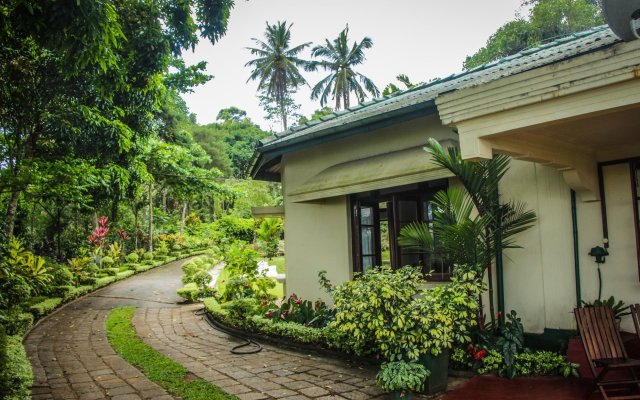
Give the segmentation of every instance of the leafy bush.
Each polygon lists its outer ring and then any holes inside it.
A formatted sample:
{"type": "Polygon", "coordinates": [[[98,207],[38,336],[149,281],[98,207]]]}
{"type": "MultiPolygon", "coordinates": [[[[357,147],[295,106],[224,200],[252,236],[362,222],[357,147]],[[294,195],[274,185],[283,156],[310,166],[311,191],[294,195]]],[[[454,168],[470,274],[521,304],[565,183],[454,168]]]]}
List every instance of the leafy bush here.
{"type": "Polygon", "coordinates": [[[254,238],[254,227],[255,221],[250,218],[240,218],[232,215],[228,215],[218,219],[215,223],[216,235],[219,242],[223,243],[237,241],[243,241],[249,243],[253,242],[254,238]]]}
{"type": "Polygon", "coordinates": [[[264,256],[270,259],[278,255],[278,247],[283,228],[281,219],[277,218],[264,218],[256,231],[256,235],[262,252],[264,256]]]}
{"type": "Polygon", "coordinates": [[[308,300],[303,300],[293,294],[279,306],[272,304],[268,305],[268,310],[265,314],[266,317],[275,321],[281,320],[319,328],[325,326],[335,318],[335,311],[327,306],[325,302],[318,300],[314,303],[308,300]]]}
{"type": "Polygon", "coordinates": [[[227,310],[230,318],[238,320],[242,320],[257,314],[259,309],[259,305],[258,301],[254,298],[248,297],[243,298],[228,302],[222,305],[223,309],[227,310]]]}
{"type": "Polygon", "coordinates": [[[483,287],[474,268],[456,267],[450,284],[435,287],[429,290],[422,289],[425,281],[419,268],[407,266],[394,271],[387,267],[378,267],[362,274],[358,278],[340,285],[332,292],[336,310],[336,319],[331,324],[355,339],[357,352],[378,354],[389,360],[416,360],[423,354],[438,355],[443,349],[452,347],[454,342],[470,342],[469,328],[475,323],[475,316],[478,307],[477,298],[483,287]]]}
{"type": "Polygon", "coordinates": [[[48,314],[56,308],[62,303],[63,299],[61,298],[49,298],[31,306],[30,306],[29,310],[36,318],[40,318],[48,314]]]}
{"type": "Polygon", "coordinates": [[[87,255],[86,252],[82,252],[76,257],[68,260],[69,269],[73,276],[76,286],[81,283],[86,282],[90,278],[96,273],[98,268],[96,264],[92,262],[92,258],[87,255]]]}
{"type": "Polygon", "coordinates": [[[146,253],[143,253],[142,258],[145,260],[153,260],[154,258],[154,257],[153,253],[148,252],[144,252],[146,253]]]}
{"type": "Polygon", "coordinates": [[[398,361],[397,362],[382,363],[380,372],[376,375],[376,382],[382,389],[388,392],[399,391],[407,391],[416,392],[421,390],[425,380],[431,373],[421,363],[398,361]]]}
{"type": "Polygon", "coordinates": [[[33,383],[33,373],[23,345],[21,336],[7,336],[0,326],[0,398],[10,400],[23,400],[31,398],[31,392],[30,388],[33,383]]]}
{"type": "Polygon", "coordinates": [[[46,291],[51,282],[52,278],[45,264],[44,258],[36,256],[25,249],[21,241],[16,238],[11,238],[3,250],[0,262],[0,308],[5,309],[20,303],[32,295],[36,294],[40,291],[46,291]]]}
{"type": "Polygon", "coordinates": [[[140,257],[139,256],[137,253],[133,252],[132,252],[125,257],[126,262],[134,264],[138,262],[140,257]]]}
{"type": "MultiPolygon", "coordinates": [[[[113,242],[115,243],[110,244],[107,252],[107,256],[113,260],[113,264],[119,264],[123,253],[123,247],[117,242],[113,242]]],[[[103,261],[104,263],[104,258],[103,261]]]]}
{"type": "Polygon", "coordinates": [[[19,307],[15,307],[8,310],[5,315],[5,321],[3,324],[5,327],[5,331],[9,336],[13,335],[22,336],[32,327],[34,320],[34,316],[31,314],[22,312],[19,307]]]}
{"type": "Polygon", "coordinates": [[[198,300],[199,295],[200,291],[196,283],[190,282],[192,283],[188,283],[183,287],[178,289],[177,292],[178,295],[188,301],[192,301],[194,302],[198,300]]]}
{"type": "Polygon", "coordinates": [[[193,301],[216,294],[215,289],[209,286],[212,278],[209,272],[213,267],[216,262],[216,258],[203,256],[193,259],[183,264],[182,269],[184,274],[181,279],[185,286],[177,291],[178,295],[189,301],[193,301]]]}
{"type": "Polygon", "coordinates": [[[167,242],[163,240],[158,240],[158,242],[155,248],[154,247],[155,258],[157,259],[162,256],[166,256],[169,252],[169,246],[167,242]]]}
{"type": "Polygon", "coordinates": [[[503,376],[553,375],[560,375],[565,377],[574,376],[578,376],[577,368],[578,364],[572,363],[567,360],[565,356],[549,351],[527,351],[517,354],[514,358],[512,369],[513,373],[505,364],[503,355],[498,351],[493,349],[487,350],[471,346],[466,351],[460,348],[456,348],[451,355],[452,364],[457,368],[472,368],[481,374],[488,373],[492,373],[503,376]]]}
{"type": "Polygon", "coordinates": [[[64,294],[63,295],[63,299],[65,302],[71,300],[88,293],[93,290],[93,286],[79,286],[77,287],[68,287],[68,291],[64,294]]]}
{"type": "Polygon", "coordinates": [[[51,280],[51,286],[63,286],[72,285],[74,282],[74,276],[68,267],[60,264],[53,264],[50,270],[52,279],[51,280]]]}
{"type": "MultiPolygon", "coordinates": [[[[235,328],[249,331],[288,339],[294,342],[305,344],[312,344],[342,351],[346,353],[353,353],[353,342],[347,335],[332,327],[317,328],[305,326],[297,323],[281,321],[275,322],[266,318],[261,315],[249,315],[245,318],[236,318],[229,311],[229,306],[222,305],[214,298],[204,298],[204,304],[207,310],[215,319],[235,328]]],[[[246,305],[235,306],[237,309],[246,305]]],[[[258,303],[252,303],[253,306],[258,303]]]]}
{"type": "Polygon", "coordinates": [[[258,254],[243,242],[236,241],[229,245],[225,250],[224,259],[226,263],[225,269],[232,275],[246,275],[250,277],[256,276],[258,272],[257,268],[258,254]]]}
{"type": "Polygon", "coordinates": [[[110,268],[111,266],[115,264],[115,262],[113,258],[109,256],[104,256],[106,257],[102,257],[101,261],[103,269],[104,268],[110,268]]]}

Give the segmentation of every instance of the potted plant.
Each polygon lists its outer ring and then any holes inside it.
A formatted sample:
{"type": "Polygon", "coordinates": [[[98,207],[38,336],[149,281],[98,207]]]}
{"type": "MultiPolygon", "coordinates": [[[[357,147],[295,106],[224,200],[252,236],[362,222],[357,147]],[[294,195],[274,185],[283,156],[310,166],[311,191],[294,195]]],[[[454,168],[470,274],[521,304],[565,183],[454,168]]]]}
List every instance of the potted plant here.
{"type": "Polygon", "coordinates": [[[376,382],[382,389],[390,393],[390,398],[396,400],[410,400],[415,392],[420,391],[426,378],[431,374],[422,364],[414,362],[397,361],[382,364],[380,372],[376,375],[376,382]]]}

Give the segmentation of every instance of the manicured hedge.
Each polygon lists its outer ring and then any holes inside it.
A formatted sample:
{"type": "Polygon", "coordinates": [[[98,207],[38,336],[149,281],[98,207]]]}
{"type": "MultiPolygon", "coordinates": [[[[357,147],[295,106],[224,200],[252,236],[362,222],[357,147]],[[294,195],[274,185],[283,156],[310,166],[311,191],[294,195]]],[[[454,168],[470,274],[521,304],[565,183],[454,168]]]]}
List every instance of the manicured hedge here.
{"type": "Polygon", "coordinates": [[[26,400],[31,399],[31,393],[30,388],[33,383],[33,374],[22,341],[22,336],[6,336],[4,332],[0,332],[0,398],[7,400],[26,400]]]}
{"type": "Polygon", "coordinates": [[[36,319],[44,316],[48,314],[56,308],[63,302],[63,298],[49,298],[31,306],[29,310],[33,314],[36,319]]]}

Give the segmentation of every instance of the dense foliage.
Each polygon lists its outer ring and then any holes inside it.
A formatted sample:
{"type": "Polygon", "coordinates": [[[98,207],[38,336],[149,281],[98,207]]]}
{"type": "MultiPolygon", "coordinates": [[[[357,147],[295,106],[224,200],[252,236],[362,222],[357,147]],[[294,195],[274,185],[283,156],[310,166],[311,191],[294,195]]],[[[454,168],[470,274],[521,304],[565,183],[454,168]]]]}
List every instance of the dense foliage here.
{"type": "Polygon", "coordinates": [[[522,2],[526,6],[531,6],[528,18],[521,18],[508,22],[501,27],[490,37],[485,46],[472,55],[466,58],[463,65],[465,69],[470,69],[516,53],[528,47],[536,46],[547,40],[600,25],[605,22],[598,2],[589,0],[533,0],[522,2]]]}

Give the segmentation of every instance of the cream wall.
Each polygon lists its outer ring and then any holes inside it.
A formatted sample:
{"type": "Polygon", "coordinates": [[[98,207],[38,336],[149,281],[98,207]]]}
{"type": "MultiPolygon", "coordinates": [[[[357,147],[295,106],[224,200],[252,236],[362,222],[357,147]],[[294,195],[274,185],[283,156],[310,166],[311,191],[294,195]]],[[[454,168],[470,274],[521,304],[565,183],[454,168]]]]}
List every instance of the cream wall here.
{"type": "Polygon", "coordinates": [[[309,299],[322,298],[329,301],[328,295],[319,288],[317,275],[320,270],[326,270],[328,278],[335,284],[351,279],[352,273],[351,242],[348,196],[341,196],[310,202],[297,203],[290,200],[289,194],[320,172],[331,166],[352,160],[364,158],[426,144],[428,137],[441,139],[454,137],[451,130],[442,126],[438,117],[434,115],[332,142],[305,150],[287,154],[282,159],[283,171],[282,177],[285,211],[285,250],[287,262],[287,291],[297,293],[309,299]]]}
{"type": "MultiPolygon", "coordinates": [[[[635,237],[630,173],[628,163],[603,167],[609,234],[609,255],[601,268],[603,285],[602,292],[602,297],[607,298],[612,295],[618,300],[623,300],[627,304],[640,302],[640,284],[638,272],[635,237]]],[[[582,290],[582,296],[584,300],[592,300],[597,298],[598,294],[597,265],[592,257],[587,255],[591,247],[598,245],[602,246],[602,225],[600,215],[600,202],[578,204],[578,215],[580,235],[580,243],[582,290]]],[[[630,317],[624,317],[622,325],[624,329],[633,331],[633,325],[630,317]]]]}
{"type": "MultiPolygon", "coordinates": [[[[287,290],[311,299],[328,297],[318,286],[317,271],[326,270],[330,279],[336,284],[350,279],[352,275],[351,240],[348,195],[301,203],[292,202],[288,195],[320,172],[333,165],[424,144],[430,135],[438,139],[452,137],[451,133],[435,116],[421,119],[288,154],[283,157],[283,186],[286,212],[285,227],[287,267],[287,290]]],[[[542,332],[544,328],[575,329],[573,311],[576,301],[570,190],[557,169],[530,162],[513,160],[510,171],[504,179],[501,188],[502,198],[523,201],[539,215],[537,224],[518,238],[521,249],[512,249],[504,252],[505,302],[507,310],[515,309],[521,317],[527,332],[542,332]]],[[[628,303],[640,301],[629,171],[628,164],[604,167],[604,172],[611,247],[609,256],[603,267],[603,298],[612,295],[628,303]]],[[[602,229],[599,202],[582,202],[578,196],[577,206],[582,300],[594,300],[597,296],[597,281],[596,264],[588,254],[591,247],[602,244],[602,229]]],[[[629,321],[623,321],[623,326],[630,328],[629,321]]],[[[488,300],[484,306],[488,314],[488,300]]]]}
{"type": "MultiPolygon", "coordinates": [[[[556,169],[528,162],[514,160],[510,171],[503,181],[502,190],[502,200],[513,199],[526,202],[538,215],[538,221],[535,227],[523,233],[517,240],[523,249],[511,249],[505,253],[505,305],[507,310],[514,309],[520,314],[527,332],[541,332],[545,328],[575,329],[575,322],[572,311],[576,303],[575,274],[573,252],[573,238],[571,214],[570,190],[556,169]]],[[[603,277],[603,299],[612,295],[628,303],[640,302],[640,286],[637,267],[630,180],[628,164],[604,167],[604,176],[610,239],[609,257],[601,269],[603,277]]],[[[600,202],[583,202],[578,198],[577,205],[578,227],[578,238],[582,300],[595,300],[598,294],[597,269],[593,257],[588,255],[589,250],[596,245],[602,245],[602,230],[600,202]]],[[[622,326],[632,330],[628,317],[622,326]]]]}

